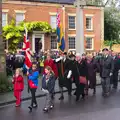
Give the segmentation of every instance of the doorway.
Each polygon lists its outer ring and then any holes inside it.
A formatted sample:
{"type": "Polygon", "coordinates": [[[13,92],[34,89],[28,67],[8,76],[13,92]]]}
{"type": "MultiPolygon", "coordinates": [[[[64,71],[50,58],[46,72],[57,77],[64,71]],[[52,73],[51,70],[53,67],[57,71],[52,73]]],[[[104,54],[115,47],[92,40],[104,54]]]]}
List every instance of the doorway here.
{"type": "Polygon", "coordinates": [[[35,38],[35,52],[38,54],[42,48],[42,38],[35,38]]]}
{"type": "Polygon", "coordinates": [[[40,50],[44,51],[44,34],[40,34],[40,32],[36,31],[34,33],[33,31],[32,40],[32,50],[33,52],[38,54],[40,50]]]}

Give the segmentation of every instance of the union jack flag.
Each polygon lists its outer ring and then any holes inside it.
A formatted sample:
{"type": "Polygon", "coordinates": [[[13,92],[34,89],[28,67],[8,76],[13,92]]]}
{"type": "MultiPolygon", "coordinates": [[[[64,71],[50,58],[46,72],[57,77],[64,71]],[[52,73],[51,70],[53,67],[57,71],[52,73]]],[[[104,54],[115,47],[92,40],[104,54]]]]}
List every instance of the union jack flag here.
{"type": "Polygon", "coordinates": [[[30,68],[32,64],[31,57],[30,46],[30,42],[28,36],[28,32],[26,26],[25,27],[25,31],[23,45],[23,49],[21,50],[25,51],[25,61],[24,66],[27,70],[28,69],[30,68]]]}

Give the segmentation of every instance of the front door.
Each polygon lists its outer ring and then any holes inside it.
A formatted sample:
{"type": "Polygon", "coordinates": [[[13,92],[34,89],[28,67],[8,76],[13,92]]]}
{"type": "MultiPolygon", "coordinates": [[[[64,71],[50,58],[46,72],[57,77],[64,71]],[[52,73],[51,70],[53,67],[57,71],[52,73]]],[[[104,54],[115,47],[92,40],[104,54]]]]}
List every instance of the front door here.
{"type": "Polygon", "coordinates": [[[42,48],[42,38],[35,38],[35,51],[38,55],[39,52],[42,48]]]}
{"type": "Polygon", "coordinates": [[[32,51],[35,53],[39,53],[40,50],[43,50],[44,52],[44,34],[40,34],[39,32],[33,32],[32,39],[32,51]]]}

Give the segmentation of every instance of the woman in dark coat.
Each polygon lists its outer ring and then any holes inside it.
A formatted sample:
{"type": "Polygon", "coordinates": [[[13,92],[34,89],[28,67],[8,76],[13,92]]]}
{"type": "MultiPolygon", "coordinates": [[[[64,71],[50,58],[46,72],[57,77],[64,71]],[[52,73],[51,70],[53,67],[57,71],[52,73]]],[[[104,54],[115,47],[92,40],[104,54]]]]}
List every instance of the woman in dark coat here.
{"type": "MultiPolygon", "coordinates": [[[[85,77],[83,78],[87,79],[88,71],[87,66],[86,59],[82,58],[80,62],[78,62],[79,73],[81,77],[85,77]]],[[[85,97],[85,88],[86,84],[81,83],[80,82],[79,87],[76,92],[76,101],[78,101],[80,96],[81,95],[82,95],[82,99],[86,98],[85,97]]]]}
{"type": "Polygon", "coordinates": [[[89,88],[93,89],[93,94],[97,93],[96,92],[96,74],[97,70],[98,66],[97,68],[97,63],[96,62],[92,56],[93,55],[88,55],[87,58],[87,62],[88,74],[88,78],[87,78],[89,83],[88,86],[89,88]]]}

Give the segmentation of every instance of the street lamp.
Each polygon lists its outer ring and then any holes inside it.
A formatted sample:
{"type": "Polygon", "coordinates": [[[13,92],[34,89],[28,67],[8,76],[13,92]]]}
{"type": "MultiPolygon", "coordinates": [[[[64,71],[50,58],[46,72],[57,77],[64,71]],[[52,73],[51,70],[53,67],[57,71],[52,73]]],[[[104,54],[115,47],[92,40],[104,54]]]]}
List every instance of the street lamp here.
{"type": "Polygon", "coordinates": [[[83,9],[85,5],[86,7],[86,0],[75,0],[74,5],[76,8],[76,51],[78,54],[79,52],[81,56],[84,52],[84,29],[83,14],[83,9]]]}

